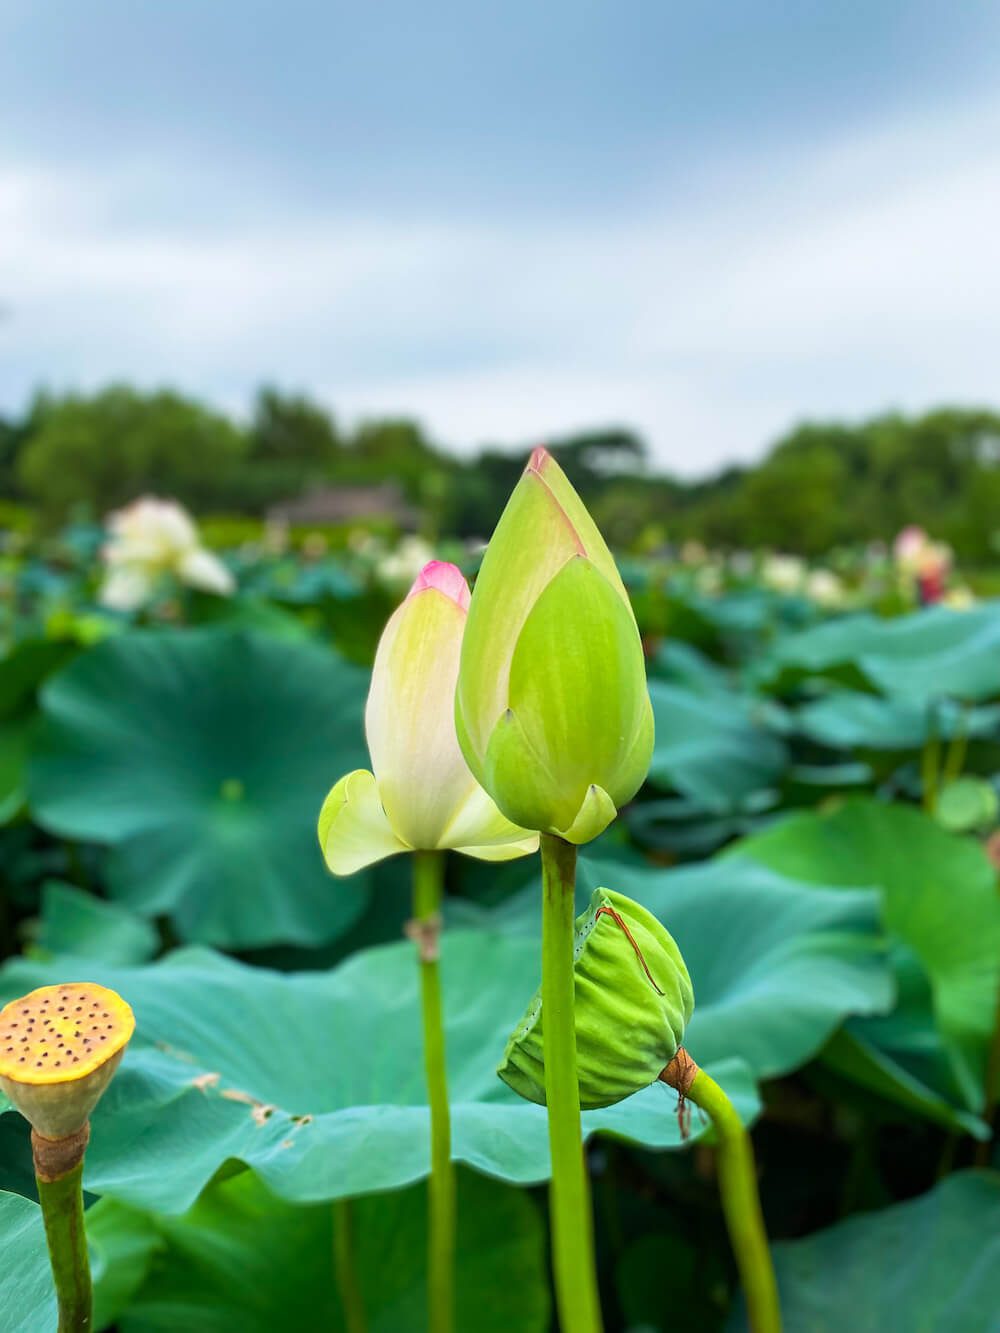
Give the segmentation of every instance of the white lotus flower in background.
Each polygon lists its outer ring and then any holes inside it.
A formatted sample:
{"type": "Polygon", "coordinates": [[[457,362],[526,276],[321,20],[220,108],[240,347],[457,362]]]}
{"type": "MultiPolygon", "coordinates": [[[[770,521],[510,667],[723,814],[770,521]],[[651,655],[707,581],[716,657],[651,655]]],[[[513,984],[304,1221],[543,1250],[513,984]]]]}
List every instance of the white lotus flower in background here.
{"type": "Polygon", "coordinates": [[[432,560],[418,575],[406,598],[389,619],[378,646],[364,721],[373,771],[357,770],[342,777],[329,793],[319,817],[319,839],[329,869],[342,876],[399,852],[450,849],[481,859],[501,862],[537,850],[538,834],[516,826],[502,814],[471,773],[459,747],[455,724],[455,690],[470,598],[469,590],[461,571],[452,564],[432,560]]]}
{"type": "Polygon", "coordinates": [[[783,593],[793,593],[802,590],[806,575],[806,564],[800,557],[781,554],[771,554],[766,557],[761,570],[761,577],[765,585],[775,591],[783,593]]]}
{"type": "Polygon", "coordinates": [[[843,582],[835,572],[825,568],[817,568],[808,573],[805,584],[805,594],[819,606],[830,609],[842,606],[845,602],[846,592],[843,582]]]}
{"type": "Polygon", "coordinates": [[[694,577],[696,587],[699,593],[709,596],[717,596],[723,591],[723,573],[718,565],[706,563],[696,570],[694,577]]]}
{"type": "Polygon", "coordinates": [[[680,550],[680,559],[683,564],[691,566],[698,566],[704,564],[708,558],[708,552],[705,546],[701,542],[692,539],[684,542],[680,550]]]}
{"type": "Polygon", "coordinates": [[[178,502],[143,496],[123,509],[110,515],[107,523],[110,539],[102,551],[107,573],[98,598],[103,605],[119,610],[135,610],[150,599],[163,576],[171,576],[189,586],[221,596],[231,595],[236,588],[233,576],[218,557],[203,547],[192,519],[178,502]]]}
{"type": "Polygon", "coordinates": [[[410,535],[403,538],[393,551],[382,557],[377,563],[375,573],[380,582],[389,586],[403,587],[410,584],[427,564],[433,562],[434,549],[420,536],[410,535]]]}

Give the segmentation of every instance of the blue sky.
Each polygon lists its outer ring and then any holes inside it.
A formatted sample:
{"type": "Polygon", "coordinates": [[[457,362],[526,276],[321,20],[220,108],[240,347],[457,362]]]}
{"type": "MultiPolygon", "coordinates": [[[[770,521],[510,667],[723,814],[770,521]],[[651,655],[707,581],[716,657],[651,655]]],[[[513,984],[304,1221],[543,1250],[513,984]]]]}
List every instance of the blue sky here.
{"type": "Polygon", "coordinates": [[[914,3],[610,3],[358,5],[214,0],[52,0],[45,5],[5,0],[0,22],[0,410],[19,410],[34,386],[93,387],[114,378],[176,385],[241,413],[262,379],[313,392],[346,420],[382,413],[416,414],[438,440],[462,451],[488,441],[522,446],[578,428],[623,422],[644,432],[659,464],[689,475],[760,454],[766,443],[802,416],[849,416],[949,401],[1000,402],[996,365],[1000,323],[1000,12],[993,6],[914,3]]]}

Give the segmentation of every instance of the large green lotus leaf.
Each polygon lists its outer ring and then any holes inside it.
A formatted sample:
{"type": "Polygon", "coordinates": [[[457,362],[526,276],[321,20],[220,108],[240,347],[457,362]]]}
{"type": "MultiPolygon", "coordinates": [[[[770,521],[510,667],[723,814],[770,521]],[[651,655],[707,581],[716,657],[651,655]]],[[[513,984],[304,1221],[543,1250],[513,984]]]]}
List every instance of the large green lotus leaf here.
{"type": "MultiPolygon", "coordinates": [[[[875,1212],[853,1217],[803,1239],[773,1245],[785,1327],[795,1333],[925,1333],[995,1333],[1000,1325],[1000,1174],[989,1171],[966,1171],[950,1176],[921,1197],[875,1212]]],[[[747,1328],[744,1314],[735,1312],[731,1329],[747,1328]]]]}
{"type": "Polygon", "coordinates": [[[118,1321],[148,1277],[155,1258],[167,1248],[156,1216],[109,1199],[96,1201],[86,1212],[86,1227],[94,1287],[94,1328],[101,1330],[118,1321]]]}
{"type": "MultiPolygon", "coordinates": [[[[361,952],[328,973],[285,974],[251,967],[201,948],[186,948],[151,966],[120,967],[63,957],[56,964],[16,959],[0,973],[0,1002],[61,976],[85,977],[118,990],[136,1010],[137,1030],[122,1066],[95,1112],[85,1179],[90,1190],[161,1212],[184,1211],[222,1164],[234,1157],[253,1167],[286,1200],[314,1202],[399,1187],[427,1175],[429,1119],[424,1088],[417,968],[412,945],[402,942],[361,952]]],[[[542,1181],[550,1170],[545,1110],[517,1098],[498,1078],[495,1065],[538,982],[539,948],[537,938],[458,931],[444,939],[443,968],[454,1157],[490,1175],[515,1182],[542,1181]]],[[[603,1130],[653,1148],[678,1147],[681,1141],[670,1091],[658,1083],[615,1106],[584,1115],[586,1132],[603,1130]]],[[[717,1063],[714,1055],[704,1062],[727,1087],[745,1120],[758,1108],[750,1072],[739,1058],[717,1063]]],[[[739,1057],[736,1044],[721,1055],[739,1057]]]]}
{"type": "Polygon", "coordinates": [[[699,1063],[715,1061],[738,1052],[759,1079],[780,1076],[804,1064],[848,1015],[883,1013],[892,1004],[893,984],[877,938],[878,906],[872,894],[863,891],[849,895],[807,887],[765,869],[749,866],[734,874],[731,862],[716,860],[696,867],[657,871],[584,862],[582,884],[607,885],[636,899],[665,923],[681,949],[695,988],[695,1009],[684,1042],[699,1063]]]}
{"type": "Polygon", "coordinates": [[[41,915],[33,949],[43,956],[72,955],[78,958],[90,958],[111,963],[140,963],[151,959],[158,950],[159,940],[153,924],[115,903],[109,902],[74,886],[56,881],[48,881],[43,885],[41,915]]]}
{"type": "Polygon", "coordinates": [[[926,704],[906,698],[885,698],[867,693],[845,689],[836,691],[799,709],[796,718],[799,729],[811,739],[834,748],[859,748],[869,750],[907,750],[921,748],[930,737],[949,738],[958,734],[973,737],[994,734],[1000,719],[1000,707],[994,706],[975,708],[964,711],[956,707],[928,708],[926,704]]]}
{"type": "Polygon", "coordinates": [[[726,844],[770,822],[780,801],[780,793],[775,789],[761,789],[745,800],[742,808],[720,813],[695,799],[679,796],[634,802],[624,812],[624,824],[638,845],[655,857],[665,854],[664,859],[698,860],[710,855],[726,844]]]}
{"type": "Polygon", "coordinates": [[[129,633],[94,647],[48,683],[42,694],[46,725],[29,772],[30,799],[37,820],[63,836],[110,844],[108,891],[144,915],[168,914],[181,938],[239,949],[278,943],[319,944],[342,933],[364,908],[367,881],[334,882],[326,872],[316,846],[315,821],[325,793],[338,776],[365,762],[361,720],[366,677],[320,645],[273,640],[244,632],[206,630],[129,633]]]}
{"type": "Polygon", "coordinates": [[[980,1139],[989,1138],[989,1127],[983,1120],[964,1109],[963,1089],[955,1076],[954,1063],[939,1034],[934,1014],[934,996],[928,976],[915,952],[899,940],[894,940],[888,953],[896,984],[896,1001],[889,1014],[851,1018],[833,1037],[820,1056],[825,1066],[886,1099],[953,1130],[968,1133],[980,1139]]]}
{"type": "Polygon", "coordinates": [[[190,604],[193,620],[199,625],[224,626],[228,629],[248,630],[265,634],[272,638],[300,641],[316,637],[314,630],[294,614],[261,597],[245,593],[229,598],[223,598],[206,593],[191,595],[190,604]]]}
{"type": "Polygon", "coordinates": [[[839,617],[781,636],[769,651],[760,656],[750,667],[751,676],[779,692],[785,692],[811,676],[829,677],[856,689],[871,688],[871,681],[858,662],[863,653],[881,641],[882,631],[888,623],[872,613],[864,612],[839,617]]]}
{"type": "Polygon", "coordinates": [[[950,1058],[953,1074],[968,1108],[981,1109],[986,1052],[993,1028],[1000,980],[1000,907],[995,872],[977,842],[947,833],[919,810],[856,798],[830,814],[795,814],[736,846],[729,855],[767,865],[776,870],[813,883],[851,887],[872,886],[881,889],[886,927],[919,959],[930,981],[937,1024],[950,1058]]]}
{"type": "MultiPolygon", "coordinates": [[[[584,854],[579,860],[578,905],[582,911],[593,889],[601,885],[626,894],[653,912],[668,927],[683,955],[694,986],[695,1010],[686,1032],[685,1045],[700,1064],[739,1054],[758,1078],[776,1077],[799,1067],[821,1048],[833,1031],[850,1015],[883,1013],[893,1000],[892,980],[879,939],[879,903],[874,892],[826,890],[794,881],[761,866],[719,859],[691,868],[657,870],[584,854]]],[[[490,913],[479,910],[478,919],[511,934],[537,935],[540,892],[533,886],[490,913]]],[[[474,909],[464,908],[463,915],[470,920],[474,909]]]]}
{"type": "Polygon", "coordinates": [[[756,653],[762,640],[782,628],[796,628],[810,621],[816,613],[812,604],[802,598],[782,597],[760,588],[739,589],[718,595],[704,595],[674,579],[664,600],[668,617],[667,628],[670,637],[692,641],[702,646],[720,647],[726,657],[744,660],[756,653]]]}
{"type": "Polygon", "coordinates": [[[938,606],[889,621],[867,614],[843,617],[780,639],[770,655],[760,663],[757,674],[774,688],[785,689],[808,675],[829,675],[851,685],[871,686],[888,695],[923,703],[946,696],[973,701],[989,700],[1000,696],[1000,602],[992,601],[962,613],[938,606]]]}
{"type": "Polygon", "coordinates": [[[724,1239],[707,1236],[700,1228],[695,1235],[686,1210],[676,1210],[680,1218],[662,1217],[663,1230],[647,1231],[627,1245],[618,1258],[615,1275],[616,1293],[628,1333],[703,1333],[720,1328],[730,1304],[731,1279],[727,1270],[728,1246],[724,1239]]]}
{"type": "Polygon", "coordinates": [[[67,662],[78,650],[74,643],[47,639],[28,639],[15,646],[0,662],[0,718],[6,719],[14,716],[33,704],[39,687],[49,675],[67,662]]]}
{"type": "Polygon", "coordinates": [[[875,1044],[863,1021],[847,1023],[835,1033],[821,1054],[822,1063],[842,1076],[885,1099],[953,1131],[967,1133],[981,1140],[990,1138],[990,1127],[981,1119],[955,1106],[934,1086],[916,1074],[894,1053],[875,1044]]]}
{"type": "Polygon", "coordinates": [[[788,752],[781,738],[770,733],[753,713],[753,704],[735,694],[717,693],[702,697],[683,687],[654,680],[649,683],[655,722],[655,745],[649,772],[649,782],[661,787],[674,788],[720,814],[740,806],[753,793],[777,780],[788,763],[788,752]]]}
{"type": "Polygon", "coordinates": [[[730,690],[726,671],[692,643],[672,637],[663,642],[648,665],[651,677],[685,688],[700,695],[713,694],[725,694],[730,690]]]}
{"type": "Polygon", "coordinates": [[[50,1333],[56,1327],[57,1314],[41,1213],[37,1204],[19,1195],[0,1191],[0,1327],[12,1333],[50,1333]]]}
{"type": "Polygon", "coordinates": [[[0,824],[9,823],[21,813],[26,803],[25,774],[37,728],[38,716],[30,714],[0,720],[0,824]]]}
{"type": "Polygon", "coordinates": [[[20,813],[26,802],[25,773],[34,738],[38,717],[36,694],[44,679],[66,662],[77,650],[75,644],[46,640],[28,640],[16,646],[0,663],[0,824],[7,823],[20,813]]]}
{"type": "MultiPolygon", "coordinates": [[[[330,1204],[295,1206],[276,1197],[253,1172],[243,1172],[211,1186],[187,1215],[177,1218],[149,1217],[146,1224],[159,1239],[155,1261],[118,1320],[122,1333],[172,1333],[184,1327],[202,1333],[272,1333],[276,1329],[344,1331],[346,1326],[333,1274],[334,1216],[330,1204]]],[[[458,1228],[456,1262],[456,1326],[482,1333],[543,1333],[549,1326],[549,1295],[545,1240],[538,1212],[528,1193],[466,1171],[458,1172],[458,1228]]],[[[349,1201],[356,1273],[361,1289],[370,1333],[415,1333],[426,1326],[426,1191],[421,1187],[349,1201]]],[[[101,1300],[106,1282],[135,1255],[136,1213],[107,1199],[96,1206],[102,1274],[97,1280],[98,1308],[112,1313],[116,1304],[101,1300]]]]}

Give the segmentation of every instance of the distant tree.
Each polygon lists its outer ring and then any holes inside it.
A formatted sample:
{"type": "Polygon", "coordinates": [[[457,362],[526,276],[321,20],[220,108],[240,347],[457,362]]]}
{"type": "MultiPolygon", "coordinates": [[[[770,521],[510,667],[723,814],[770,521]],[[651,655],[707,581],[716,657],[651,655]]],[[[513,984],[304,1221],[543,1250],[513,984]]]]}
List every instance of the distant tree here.
{"type": "Polygon", "coordinates": [[[346,479],[370,482],[395,481],[411,501],[419,504],[429,497],[439,504],[443,490],[447,490],[447,482],[457,466],[455,460],[428,439],[419,423],[406,418],[386,418],[367,421],[358,426],[350,439],[338,465],[338,473],[346,479]]]}
{"type": "Polygon", "coordinates": [[[275,388],[266,386],[258,391],[249,432],[249,460],[296,464],[321,471],[327,470],[334,464],[344,447],[331,416],[321,407],[303,395],[284,394],[275,388]]]}
{"type": "Polygon", "coordinates": [[[16,499],[22,494],[17,475],[17,459],[27,435],[26,422],[0,417],[0,497],[7,499],[16,499]]]}
{"type": "MultiPolygon", "coordinates": [[[[319,486],[372,486],[391,482],[420,514],[426,536],[489,537],[530,453],[528,446],[513,450],[487,446],[471,459],[457,459],[431,442],[417,422],[404,418],[373,419],[342,435],[327,411],[307,398],[266,386],[258,393],[247,429],[174,392],[142,393],[123,385],[88,396],[38,394],[22,420],[0,419],[0,498],[29,499],[55,520],[81,504],[97,515],[146,491],[175,496],[196,510],[264,511],[270,504],[319,486]]],[[[624,427],[579,433],[549,445],[614,545],[624,548],[697,538],[711,546],[732,548],[764,545],[818,557],[838,543],[891,538],[906,523],[917,523],[952,543],[963,560],[992,561],[1000,550],[1000,414],[984,409],[945,408],[914,417],[891,413],[858,423],[805,422],[780,438],[756,467],[730,467],[706,478],[682,482],[651,470],[644,441],[624,427]]]]}
{"type": "Polygon", "coordinates": [[[891,413],[853,425],[835,422],[802,424],[778,441],[760,464],[724,482],[722,476],[689,490],[681,525],[686,533],[723,546],[770,545],[809,555],[820,555],[836,543],[879,539],[889,541],[906,523],[917,523],[952,542],[962,558],[995,559],[1000,525],[997,502],[1000,497],[1000,416],[987,410],[941,409],[913,418],[891,413]]]}
{"type": "Polygon", "coordinates": [[[276,501],[293,497],[329,482],[344,447],[332,417],[320,406],[303,395],[286,394],[273,387],[264,387],[258,392],[248,432],[246,464],[232,486],[227,507],[263,511],[276,501]]]}
{"type": "Polygon", "coordinates": [[[642,472],[647,460],[646,446],[642,440],[632,432],[623,428],[613,428],[607,430],[583,433],[552,442],[548,447],[578,491],[584,497],[597,493],[607,486],[609,480],[621,475],[635,475],[642,472]]]}
{"type": "Polygon", "coordinates": [[[842,456],[833,445],[816,443],[808,448],[775,453],[744,479],[736,511],[742,520],[743,538],[741,546],[768,546],[815,555],[821,554],[846,536],[849,530],[850,514],[844,509],[848,488],[849,470],[842,456]]]}
{"type": "Polygon", "coordinates": [[[26,495],[51,517],[63,517],[75,506],[85,506],[96,516],[147,491],[172,496],[197,509],[226,504],[247,452],[247,438],[230,420],[169,390],[146,394],[124,386],[113,386],[92,396],[38,397],[30,414],[30,434],[19,454],[16,473],[26,495]]]}

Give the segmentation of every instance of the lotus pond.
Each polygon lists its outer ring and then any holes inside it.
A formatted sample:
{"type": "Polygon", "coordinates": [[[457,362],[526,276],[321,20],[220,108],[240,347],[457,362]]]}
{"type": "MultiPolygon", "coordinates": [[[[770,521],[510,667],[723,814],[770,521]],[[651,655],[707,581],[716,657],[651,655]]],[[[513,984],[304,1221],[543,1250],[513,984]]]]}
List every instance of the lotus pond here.
{"type": "MultiPolygon", "coordinates": [[[[1000,1327],[1000,1154],[995,1145],[1000,1074],[1000,601],[917,608],[888,595],[834,608],[767,584],[756,565],[719,582],[678,561],[620,560],[641,640],[656,736],[638,793],[544,828],[483,759],[484,786],[499,782],[502,806],[439,842],[423,914],[413,888],[423,843],[400,834],[385,783],[323,803],[340,778],[390,766],[367,704],[377,643],[424,561],[374,564],[360,548],[270,550],[266,542],[221,550],[215,584],[161,573],[130,606],[108,606],[99,531],[76,527],[55,538],[5,546],[0,569],[0,1008],[43,987],[85,984],[117,993],[135,1015],[135,1033],[91,1116],[82,1180],[94,1306],[92,1329],[154,1330],[532,1333],[563,1332],[760,1329],[726,1206],[725,1137],[715,1119],[656,1077],[600,1106],[611,1066],[599,1058],[592,1096],[580,942],[576,994],[586,1180],[570,1182],[592,1214],[597,1311],[559,1285],[559,1234],[588,1288],[587,1257],[560,1233],[550,1163],[567,1145],[550,1136],[545,1097],[552,1047],[531,1046],[531,1006],[542,976],[542,868],[532,831],[577,848],[571,916],[603,904],[621,968],[639,960],[676,1028],[664,1064],[680,1040],[747,1129],[785,1329],[995,1333],[1000,1327]],[[426,966],[440,982],[441,1080],[450,1133],[433,1132],[426,966]],[[342,821],[351,817],[383,850],[355,855],[342,821]],[[441,1144],[454,1165],[452,1210],[440,1208],[441,1144]],[[453,1236],[428,1236],[450,1214],[453,1236]]],[[[51,1333],[59,1319],[28,1121],[0,1094],[0,1330],[51,1333]]],[[[593,1022],[630,1058],[644,1036],[626,987],[594,976],[615,1005],[593,1022]]],[[[441,549],[474,583],[480,554],[441,549]]],[[[476,751],[475,700],[466,702],[464,750],[476,751]]],[[[405,697],[386,743],[408,726],[405,697]]]]}

